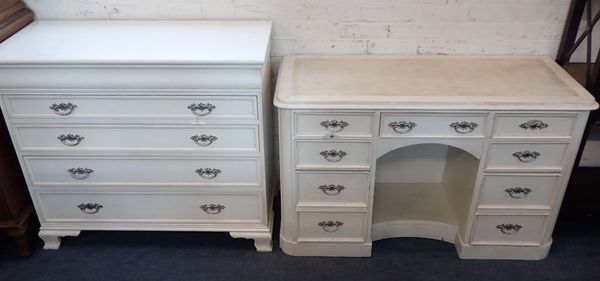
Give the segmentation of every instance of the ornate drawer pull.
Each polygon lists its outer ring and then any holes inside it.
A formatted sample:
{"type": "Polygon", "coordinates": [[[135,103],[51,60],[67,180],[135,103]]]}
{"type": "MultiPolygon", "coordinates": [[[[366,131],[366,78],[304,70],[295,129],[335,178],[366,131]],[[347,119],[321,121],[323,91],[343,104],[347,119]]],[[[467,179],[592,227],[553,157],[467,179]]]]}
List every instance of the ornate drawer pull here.
{"type": "Polygon", "coordinates": [[[512,187],[504,190],[511,198],[513,198],[517,199],[526,197],[532,190],[529,188],[516,187],[512,187]]]}
{"type": "Polygon", "coordinates": [[[205,204],[200,206],[200,207],[205,213],[213,215],[219,214],[224,208],[225,210],[225,206],[218,204],[214,204],[210,203],[212,204],[205,204]]]}
{"type": "Polygon", "coordinates": [[[328,120],[320,122],[322,123],[319,124],[324,127],[328,132],[333,133],[338,133],[342,131],[345,127],[349,126],[349,123],[345,121],[341,120],[340,121],[336,120],[328,120]]]}
{"type": "Polygon", "coordinates": [[[541,154],[540,153],[535,151],[531,151],[527,150],[528,151],[521,151],[513,153],[512,156],[516,157],[518,160],[524,163],[531,162],[538,158],[541,154]]]}
{"type": "Polygon", "coordinates": [[[74,178],[80,180],[87,178],[90,174],[94,172],[92,169],[87,168],[83,168],[79,167],[80,168],[71,168],[66,171],[74,178]]]}
{"type": "Polygon", "coordinates": [[[210,103],[194,103],[188,106],[188,107],[192,112],[193,113],[198,116],[205,116],[211,114],[214,109],[217,107],[210,103]]]}
{"type": "Polygon", "coordinates": [[[208,146],[218,139],[217,137],[212,135],[207,135],[203,134],[201,135],[197,135],[191,136],[191,140],[192,140],[197,144],[201,146],[208,146]]]}
{"type": "Polygon", "coordinates": [[[531,120],[529,121],[528,121],[519,125],[520,128],[524,129],[539,130],[547,128],[549,125],[540,120],[531,120]]]}
{"type": "Polygon", "coordinates": [[[337,162],[343,159],[347,154],[345,151],[339,150],[341,151],[333,150],[324,150],[326,151],[321,151],[319,154],[324,157],[327,161],[332,162],[337,162]]]}
{"type": "Polygon", "coordinates": [[[84,213],[89,214],[94,214],[98,213],[103,206],[97,203],[82,203],[76,206],[84,213]]]}
{"type": "Polygon", "coordinates": [[[322,185],[318,187],[323,193],[330,196],[334,196],[340,194],[343,189],[347,188],[341,185],[328,184],[330,185],[322,185]]]}
{"type": "Polygon", "coordinates": [[[395,121],[389,123],[388,126],[392,128],[396,133],[403,134],[409,133],[413,128],[417,126],[417,124],[413,122],[409,121],[395,121]]]}
{"type": "Polygon", "coordinates": [[[214,179],[219,174],[222,172],[221,170],[213,168],[201,168],[194,171],[203,178],[208,179],[214,179]]]}
{"type": "Polygon", "coordinates": [[[510,235],[517,233],[522,227],[521,225],[515,224],[500,224],[495,227],[501,231],[501,232],[505,234],[510,235]]]}
{"type": "Polygon", "coordinates": [[[462,121],[464,122],[455,122],[449,125],[451,127],[458,133],[461,134],[468,134],[473,132],[473,131],[480,125],[474,122],[468,122],[462,121]]]}
{"type": "Polygon", "coordinates": [[[70,115],[77,107],[78,106],[69,102],[67,103],[61,103],[57,104],[55,103],[48,107],[57,115],[65,116],[70,115]]]}
{"type": "Polygon", "coordinates": [[[338,221],[334,221],[330,220],[328,221],[322,221],[317,224],[325,231],[330,233],[335,232],[345,223],[338,221]]]}
{"type": "Polygon", "coordinates": [[[79,144],[84,138],[83,136],[76,134],[68,134],[66,135],[62,134],[57,137],[61,142],[62,143],[67,146],[75,146],[79,144]]]}

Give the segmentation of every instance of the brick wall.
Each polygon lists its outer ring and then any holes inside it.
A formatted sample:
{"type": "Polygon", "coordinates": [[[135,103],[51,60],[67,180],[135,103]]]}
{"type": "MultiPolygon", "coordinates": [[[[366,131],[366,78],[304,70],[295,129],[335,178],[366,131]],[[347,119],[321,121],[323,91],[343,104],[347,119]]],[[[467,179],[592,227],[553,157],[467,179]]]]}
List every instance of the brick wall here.
{"type": "MultiPolygon", "coordinates": [[[[38,19],[272,19],[274,23],[273,46],[272,54],[276,61],[283,55],[291,53],[338,53],[371,54],[399,53],[408,54],[538,54],[554,56],[558,47],[570,0],[167,0],[27,0],[28,5],[36,12],[38,19]]],[[[584,57],[581,51],[576,54],[576,61],[584,57]]]]}

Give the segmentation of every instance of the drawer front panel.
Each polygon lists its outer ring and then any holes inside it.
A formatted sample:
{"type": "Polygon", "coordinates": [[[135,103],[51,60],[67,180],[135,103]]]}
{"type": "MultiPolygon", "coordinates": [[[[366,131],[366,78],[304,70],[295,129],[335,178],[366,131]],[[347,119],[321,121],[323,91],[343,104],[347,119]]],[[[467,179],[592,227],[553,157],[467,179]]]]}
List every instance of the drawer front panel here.
{"type": "Polygon", "coordinates": [[[487,168],[490,169],[549,169],[558,170],[562,169],[564,159],[568,144],[546,143],[531,143],[527,144],[523,143],[493,143],[490,147],[487,159],[487,168]]]}
{"type": "Polygon", "coordinates": [[[23,151],[34,150],[88,151],[99,150],[164,150],[179,151],[183,150],[190,151],[258,151],[258,128],[254,126],[223,126],[219,127],[209,126],[163,126],[139,127],[129,126],[102,126],[98,125],[76,126],[69,125],[53,126],[41,126],[15,125],[20,145],[23,151]]]}
{"type": "Polygon", "coordinates": [[[356,137],[370,137],[374,136],[373,130],[374,116],[373,114],[356,113],[346,114],[299,113],[296,114],[295,133],[296,136],[314,137],[329,137],[332,133],[339,136],[356,137]]]}
{"type": "Polygon", "coordinates": [[[534,176],[530,175],[525,176],[516,174],[514,175],[486,175],[483,180],[482,187],[480,193],[480,206],[493,205],[540,205],[550,208],[552,204],[560,177],[559,175],[538,175],[534,176]]]}
{"type": "Polygon", "coordinates": [[[495,244],[504,245],[540,245],[543,232],[547,217],[539,215],[515,216],[498,216],[486,215],[477,217],[474,232],[471,241],[472,244],[487,244],[491,245],[495,244]]]}
{"type": "Polygon", "coordinates": [[[324,213],[302,212],[299,215],[299,226],[298,241],[318,241],[361,242],[365,241],[366,231],[365,232],[366,222],[364,213],[324,213]]]}
{"type": "Polygon", "coordinates": [[[550,115],[546,116],[540,115],[524,115],[498,114],[495,124],[493,135],[493,137],[506,138],[515,137],[548,137],[569,138],[571,136],[575,122],[575,116],[554,116],[550,115]]]}
{"type": "Polygon", "coordinates": [[[74,157],[62,158],[40,157],[27,157],[23,157],[33,185],[88,185],[92,184],[121,185],[208,185],[221,183],[232,184],[249,184],[256,185],[260,183],[259,168],[259,159],[199,159],[181,158],[177,159],[165,158],[92,158],[74,157]],[[90,171],[76,170],[79,168],[92,170],[90,171]]]}
{"type": "Polygon", "coordinates": [[[142,220],[155,221],[162,221],[167,220],[184,222],[189,221],[228,222],[252,222],[257,223],[261,221],[261,200],[259,195],[225,195],[145,193],[83,193],[37,192],[36,196],[46,222],[77,221],[85,222],[142,220]]]}
{"type": "Polygon", "coordinates": [[[367,169],[370,165],[370,161],[371,147],[370,143],[352,142],[297,142],[297,168],[324,167],[353,168],[360,168],[367,169]]]}
{"type": "Polygon", "coordinates": [[[486,132],[488,114],[479,114],[468,115],[454,114],[450,115],[440,114],[403,114],[383,113],[381,118],[380,129],[380,135],[383,137],[454,137],[458,138],[463,137],[484,137],[486,132]]]}
{"type": "Polygon", "coordinates": [[[5,100],[9,117],[13,119],[35,118],[47,120],[55,120],[59,122],[76,119],[102,118],[111,119],[137,119],[141,122],[147,123],[151,120],[176,119],[187,119],[191,121],[219,119],[257,119],[257,98],[253,96],[143,96],[139,97],[131,96],[68,96],[6,95],[5,100]]]}
{"type": "Polygon", "coordinates": [[[367,206],[369,190],[369,173],[301,173],[297,173],[298,201],[299,204],[308,203],[343,204],[359,204],[367,206]]]}

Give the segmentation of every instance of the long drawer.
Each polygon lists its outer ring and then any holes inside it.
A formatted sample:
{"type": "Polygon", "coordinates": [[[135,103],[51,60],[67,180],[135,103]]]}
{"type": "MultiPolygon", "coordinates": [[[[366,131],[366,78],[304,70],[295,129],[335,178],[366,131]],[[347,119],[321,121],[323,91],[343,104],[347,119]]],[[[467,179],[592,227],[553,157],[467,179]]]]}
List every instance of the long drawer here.
{"type": "Polygon", "coordinates": [[[145,193],[125,192],[121,193],[83,192],[37,191],[35,195],[39,206],[43,211],[41,214],[45,222],[84,222],[88,223],[99,222],[139,221],[154,222],[169,221],[173,222],[198,221],[231,223],[236,222],[259,223],[262,219],[262,201],[259,194],[232,194],[224,195],[220,194],[168,193],[145,193]]]}
{"type": "Polygon", "coordinates": [[[103,122],[114,122],[120,119],[135,120],[136,123],[156,123],[156,121],[175,120],[186,120],[190,122],[217,119],[258,119],[257,96],[202,95],[194,96],[127,96],[123,95],[81,96],[23,95],[4,95],[8,117],[14,122],[27,122],[27,119],[36,119],[35,122],[66,122],[79,120],[83,122],[88,119],[103,119],[103,122]]]}
{"type": "Polygon", "coordinates": [[[451,137],[455,138],[474,137],[485,137],[487,130],[487,114],[426,114],[382,113],[380,125],[380,136],[385,137],[451,137]]]}
{"type": "Polygon", "coordinates": [[[135,157],[48,157],[25,156],[24,160],[32,185],[142,185],[146,186],[161,185],[197,185],[230,184],[258,185],[261,181],[258,159],[250,158],[222,159],[198,158],[169,158],[135,157]]]}
{"type": "Polygon", "coordinates": [[[178,126],[174,125],[156,126],[106,125],[42,125],[16,124],[14,129],[22,152],[35,151],[55,151],[63,153],[77,151],[136,150],[196,151],[204,151],[223,152],[228,151],[259,152],[258,135],[258,127],[254,125],[241,126],[231,125],[210,126],[206,125],[198,126],[178,126]]]}

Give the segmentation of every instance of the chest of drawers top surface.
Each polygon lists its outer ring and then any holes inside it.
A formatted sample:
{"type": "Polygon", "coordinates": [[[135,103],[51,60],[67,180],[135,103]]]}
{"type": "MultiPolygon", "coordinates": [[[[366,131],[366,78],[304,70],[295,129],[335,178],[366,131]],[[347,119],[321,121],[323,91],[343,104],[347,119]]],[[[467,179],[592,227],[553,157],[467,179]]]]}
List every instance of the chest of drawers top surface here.
{"type": "Polygon", "coordinates": [[[263,73],[269,68],[265,66],[269,58],[271,22],[266,21],[61,21],[36,21],[0,45],[0,90],[29,90],[84,89],[125,89],[144,90],[171,89],[175,90],[200,89],[261,89],[263,73]]]}
{"type": "Polygon", "coordinates": [[[127,64],[262,64],[267,54],[271,25],[270,21],[246,21],[242,22],[230,21],[36,21],[0,45],[0,64],[127,64]]]}
{"type": "Polygon", "coordinates": [[[275,100],[275,105],[281,108],[298,109],[323,108],[332,109],[415,109],[504,110],[518,109],[529,110],[590,110],[599,107],[592,96],[562,69],[548,58],[539,56],[287,56],[282,63],[275,100]]]}

